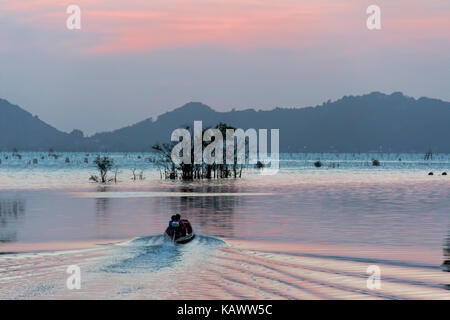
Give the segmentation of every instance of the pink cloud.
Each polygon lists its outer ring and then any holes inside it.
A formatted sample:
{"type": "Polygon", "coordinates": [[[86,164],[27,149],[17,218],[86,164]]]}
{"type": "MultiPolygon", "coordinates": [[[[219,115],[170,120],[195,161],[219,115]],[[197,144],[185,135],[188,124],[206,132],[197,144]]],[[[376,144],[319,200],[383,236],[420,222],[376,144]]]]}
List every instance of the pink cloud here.
{"type": "MultiPolygon", "coordinates": [[[[93,30],[99,30],[105,27],[109,30],[109,35],[92,48],[88,48],[89,52],[134,51],[170,46],[183,46],[207,44],[215,44],[233,47],[268,46],[290,43],[298,46],[319,35],[327,24],[328,15],[323,13],[320,6],[313,4],[301,4],[293,2],[274,2],[242,1],[239,5],[235,0],[228,3],[217,1],[218,6],[197,7],[184,4],[176,11],[173,7],[157,8],[147,12],[121,11],[87,11],[86,15],[94,22],[91,26],[93,30]],[[260,4],[254,7],[250,6],[252,2],[260,4]]],[[[344,10],[345,5],[334,6],[334,10],[344,10]]]]}
{"type": "MultiPolygon", "coordinates": [[[[82,11],[82,29],[80,34],[89,40],[77,46],[82,52],[93,53],[128,52],[148,50],[169,47],[207,45],[217,45],[236,48],[287,46],[297,48],[335,41],[339,39],[352,39],[357,44],[368,35],[365,26],[365,9],[367,5],[355,0],[344,1],[322,0],[313,1],[289,0],[266,1],[262,0],[162,0],[144,1],[132,0],[124,2],[117,0],[77,0],[72,2],[49,0],[16,0],[0,6],[0,10],[7,12],[9,17],[21,24],[42,30],[51,37],[52,32],[60,33],[65,31],[66,6],[73,3],[79,5],[82,11]]],[[[413,2],[425,6],[422,2],[398,0],[395,6],[391,3],[382,4],[383,29],[377,38],[389,45],[407,39],[412,42],[428,37],[450,38],[450,13],[443,14],[438,10],[400,10],[401,5],[410,8],[413,2]]]]}

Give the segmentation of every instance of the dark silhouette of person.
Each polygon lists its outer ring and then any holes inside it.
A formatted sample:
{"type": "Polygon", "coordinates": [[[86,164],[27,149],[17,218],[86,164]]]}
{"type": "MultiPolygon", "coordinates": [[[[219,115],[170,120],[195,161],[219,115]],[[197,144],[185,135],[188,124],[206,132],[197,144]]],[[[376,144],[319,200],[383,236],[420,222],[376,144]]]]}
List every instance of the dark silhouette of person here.
{"type": "Polygon", "coordinates": [[[167,234],[174,240],[192,233],[193,231],[192,227],[190,223],[187,219],[181,219],[181,218],[180,214],[176,214],[171,217],[171,221],[169,222],[169,226],[166,231],[167,234]]]}
{"type": "Polygon", "coordinates": [[[173,237],[175,229],[175,228],[173,224],[174,220],[175,222],[176,216],[174,215],[171,216],[171,221],[169,221],[169,225],[167,229],[166,228],[166,233],[171,237],[173,237]]]}

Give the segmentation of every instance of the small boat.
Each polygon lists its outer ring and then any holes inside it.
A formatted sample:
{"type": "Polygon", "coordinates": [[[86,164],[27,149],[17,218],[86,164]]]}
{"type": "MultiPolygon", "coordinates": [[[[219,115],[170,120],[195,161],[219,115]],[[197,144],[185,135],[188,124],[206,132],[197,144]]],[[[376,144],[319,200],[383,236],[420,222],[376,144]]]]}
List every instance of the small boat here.
{"type": "Polygon", "coordinates": [[[180,244],[184,244],[189,242],[195,238],[195,234],[193,233],[189,234],[185,235],[187,236],[182,236],[171,240],[174,242],[180,244]]]}
{"type": "Polygon", "coordinates": [[[180,220],[180,222],[178,223],[174,223],[173,221],[172,225],[176,228],[171,233],[168,226],[163,236],[167,239],[179,244],[184,244],[189,242],[195,238],[195,235],[189,221],[185,220],[180,220]]]}
{"type": "Polygon", "coordinates": [[[194,239],[195,238],[195,234],[194,233],[183,235],[185,236],[181,235],[170,236],[167,231],[164,233],[164,237],[168,240],[170,240],[174,242],[174,243],[183,244],[187,243],[194,239]]]}

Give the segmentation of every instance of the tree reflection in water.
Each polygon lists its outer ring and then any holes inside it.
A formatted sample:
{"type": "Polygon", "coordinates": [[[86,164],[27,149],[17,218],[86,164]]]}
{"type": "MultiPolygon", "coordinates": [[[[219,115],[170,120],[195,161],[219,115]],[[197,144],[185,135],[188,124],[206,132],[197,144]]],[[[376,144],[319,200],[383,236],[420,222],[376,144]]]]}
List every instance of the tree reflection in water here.
{"type": "Polygon", "coordinates": [[[447,237],[445,241],[444,248],[444,259],[445,259],[443,264],[444,270],[450,272],[450,231],[449,234],[447,237]]]}
{"type": "Polygon", "coordinates": [[[0,242],[12,242],[16,241],[17,237],[17,225],[22,221],[25,214],[25,200],[15,199],[2,199],[0,202],[0,242]]]}

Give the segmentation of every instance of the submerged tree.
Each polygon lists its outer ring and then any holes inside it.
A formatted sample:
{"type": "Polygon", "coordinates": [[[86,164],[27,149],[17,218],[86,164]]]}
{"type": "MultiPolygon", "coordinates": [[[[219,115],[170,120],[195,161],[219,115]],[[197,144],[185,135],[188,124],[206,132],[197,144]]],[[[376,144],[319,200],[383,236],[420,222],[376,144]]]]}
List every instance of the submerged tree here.
{"type": "Polygon", "coordinates": [[[107,173],[113,168],[114,164],[113,160],[105,156],[102,159],[99,155],[94,161],[100,174],[100,178],[99,180],[97,176],[91,176],[90,180],[97,181],[101,180],[99,181],[102,183],[106,183],[107,181],[107,173]]]}
{"type": "Polygon", "coordinates": [[[433,160],[433,153],[431,149],[425,154],[424,159],[425,160],[433,160]]]}
{"type": "Polygon", "coordinates": [[[157,144],[152,147],[152,149],[157,152],[157,156],[149,159],[153,163],[160,168],[161,179],[163,177],[167,179],[176,179],[178,176],[177,172],[178,168],[172,160],[171,155],[172,148],[174,147],[175,143],[174,142],[170,143],[157,144]]]}
{"type": "Polygon", "coordinates": [[[144,175],[144,171],[142,170],[138,173],[137,174],[137,170],[136,168],[132,168],[131,170],[132,172],[132,176],[131,180],[136,181],[137,179],[142,180],[146,179],[145,178],[144,175]]]}
{"type": "MultiPolygon", "coordinates": [[[[238,164],[237,151],[237,146],[234,144],[234,158],[232,163],[226,162],[226,152],[222,152],[222,157],[220,162],[215,160],[210,163],[203,162],[200,164],[195,163],[195,146],[194,137],[191,133],[191,140],[189,154],[183,156],[183,158],[187,157],[190,161],[175,163],[172,158],[172,152],[177,143],[175,142],[154,145],[153,150],[157,152],[157,156],[149,161],[154,163],[160,168],[161,178],[170,179],[194,180],[197,179],[218,179],[234,177],[235,178],[242,176],[243,164],[238,164]]],[[[215,146],[216,148],[211,148],[210,158],[219,160],[220,153],[216,153],[218,148],[225,150],[226,141],[222,138],[222,145],[219,141],[215,141],[216,137],[212,136],[209,142],[201,141],[202,150],[209,147],[215,146]]],[[[218,130],[223,137],[226,137],[226,130],[234,128],[224,123],[220,123],[212,129],[218,130]]],[[[202,138],[208,129],[202,130],[202,138]]],[[[188,126],[185,130],[189,130],[188,126]]]]}
{"type": "Polygon", "coordinates": [[[264,168],[265,166],[265,164],[263,162],[259,161],[257,161],[256,165],[255,163],[255,168],[260,169],[264,168]]]}

